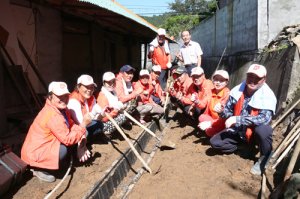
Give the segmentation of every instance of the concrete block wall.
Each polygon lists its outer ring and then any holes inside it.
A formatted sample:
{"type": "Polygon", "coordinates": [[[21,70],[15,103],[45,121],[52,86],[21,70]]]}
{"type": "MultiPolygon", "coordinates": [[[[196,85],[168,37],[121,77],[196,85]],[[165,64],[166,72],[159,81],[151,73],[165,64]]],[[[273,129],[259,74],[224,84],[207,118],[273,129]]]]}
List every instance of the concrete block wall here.
{"type": "Polygon", "coordinates": [[[190,30],[192,35],[192,39],[200,44],[203,51],[203,57],[216,56],[221,56],[225,47],[227,46],[226,55],[231,55],[237,53],[237,52],[255,50],[257,47],[257,1],[239,0],[241,1],[234,1],[229,4],[225,7],[215,13],[215,15],[207,19],[199,24],[195,27],[190,30]]]}

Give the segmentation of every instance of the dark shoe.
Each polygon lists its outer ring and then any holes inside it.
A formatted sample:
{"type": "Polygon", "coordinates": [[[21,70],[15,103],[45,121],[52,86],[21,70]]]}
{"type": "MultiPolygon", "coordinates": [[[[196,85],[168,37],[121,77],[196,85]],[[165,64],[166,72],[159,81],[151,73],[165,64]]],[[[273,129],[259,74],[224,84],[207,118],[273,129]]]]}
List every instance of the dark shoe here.
{"type": "Polygon", "coordinates": [[[33,174],[33,176],[35,176],[39,178],[41,180],[48,182],[55,182],[55,180],[56,180],[54,176],[45,171],[33,170],[35,169],[30,169],[30,170],[33,174]]]}

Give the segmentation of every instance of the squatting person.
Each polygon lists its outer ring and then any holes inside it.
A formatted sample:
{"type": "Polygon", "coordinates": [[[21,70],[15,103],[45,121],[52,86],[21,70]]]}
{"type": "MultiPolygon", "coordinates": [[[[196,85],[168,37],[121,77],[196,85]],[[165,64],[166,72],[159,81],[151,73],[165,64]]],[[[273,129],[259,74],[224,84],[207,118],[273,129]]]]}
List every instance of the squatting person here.
{"type": "Polygon", "coordinates": [[[228,100],[224,106],[218,103],[215,107],[215,111],[219,113],[220,118],[228,118],[225,123],[227,129],[224,130],[214,136],[210,140],[212,147],[223,152],[232,152],[236,150],[238,144],[242,142],[251,142],[254,137],[258,145],[261,156],[256,164],[251,168],[250,172],[253,174],[261,174],[262,171],[272,151],[272,138],[273,130],[271,126],[272,116],[275,112],[277,100],[273,92],[266,83],[266,76],[267,72],[264,66],[256,64],[254,64],[249,67],[247,74],[246,81],[232,89],[228,100]]]}

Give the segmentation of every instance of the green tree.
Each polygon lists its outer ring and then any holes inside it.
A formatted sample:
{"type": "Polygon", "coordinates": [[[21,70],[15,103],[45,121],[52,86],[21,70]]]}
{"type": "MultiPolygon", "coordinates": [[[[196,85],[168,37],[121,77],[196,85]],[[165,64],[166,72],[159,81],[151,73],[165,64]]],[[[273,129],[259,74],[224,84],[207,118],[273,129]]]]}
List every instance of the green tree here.
{"type": "Polygon", "coordinates": [[[193,27],[199,23],[199,20],[198,15],[190,16],[192,15],[176,15],[178,16],[174,16],[167,18],[166,22],[162,27],[166,29],[169,35],[171,35],[178,36],[178,35],[182,30],[189,29],[193,27]]]}
{"type": "Polygon", "coordinates": [[[169,9],[174,11],[176,15],[177,14],[179,15],[184,14],[192,14],[194,15],[200,12],[203,12],[208,11],[208,2],[204,0],[174,0],[176,1],[172,3],[168,3],[169,5],[169,9]]]}
{"type": "Polygon", "coordinates": [[[217,7],[215,0],[206,1],[204,0],[174,0],[176,1],[172,3],[168,3],[169,5],[169,9],[173,10],[175,12],[170,12],[171,16],[167,18],[165,24],[160,27],[162,27],[166,29],[169,35],[171,35],[178,36],[180,32],[186,29],[191,29],[203,20],[210,16],[216,11],[217,7]]]}

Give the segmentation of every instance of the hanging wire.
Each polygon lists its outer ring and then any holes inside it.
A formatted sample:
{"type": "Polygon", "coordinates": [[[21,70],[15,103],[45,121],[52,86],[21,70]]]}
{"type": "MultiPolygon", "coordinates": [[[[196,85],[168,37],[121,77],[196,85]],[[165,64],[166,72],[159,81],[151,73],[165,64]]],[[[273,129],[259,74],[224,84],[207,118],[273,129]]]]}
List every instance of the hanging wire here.
{"type": "MultiPolygon", "coordinates": [[[[45,23],[45,19],[44,16],[43,16],[38,8],[39,7],[36,7],[32,8],[32,11],[27,21],[27,25],[35,25],[38,18],[39,23],[43,24],[45,23]],[[29,22],[31,19],[33,15],[33,22],[31,23],[29,22]]],[[[36,26],[34,29],[34,38],[30,54],[30,58],[32,55],[34,47],[36,44],[36,26]]],[[[27,67],[26,65],[25,71],[28,72],[29,63],[28,61],[27,67]]]]}

